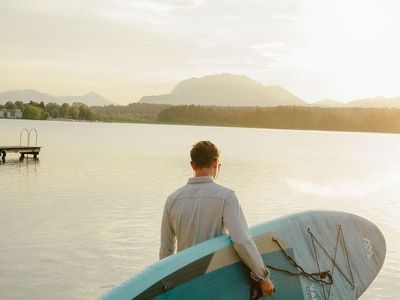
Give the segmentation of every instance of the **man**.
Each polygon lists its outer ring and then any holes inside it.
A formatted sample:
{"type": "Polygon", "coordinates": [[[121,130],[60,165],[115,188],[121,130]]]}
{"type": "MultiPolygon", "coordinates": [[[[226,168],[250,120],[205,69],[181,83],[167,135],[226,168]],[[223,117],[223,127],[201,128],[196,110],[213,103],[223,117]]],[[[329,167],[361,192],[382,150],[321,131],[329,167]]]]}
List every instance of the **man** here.
{"type": "Polygon", "coordinates": [[[227,233],[227,229],[232,239],[234,248],[245,264],[251,269],[253,277],[257,277],[262,295],[272,295],[275,287],[269,277],[269,272],[264,263],[249,232],[245,218],[235,193],[231,190],[215,183],[214,178],[216,178],[221,165],[219,159],[219,151],[215,145],[209,141],[200,141],[194,145],[190,152],[191,160],[191,166],[196,175],[189,179],[186,185],[176,191],[168,197],[164,209],[161,228],[160,260],[175,253],[175,241],[178,252],[184,249],[204,241],[227,233]]]}

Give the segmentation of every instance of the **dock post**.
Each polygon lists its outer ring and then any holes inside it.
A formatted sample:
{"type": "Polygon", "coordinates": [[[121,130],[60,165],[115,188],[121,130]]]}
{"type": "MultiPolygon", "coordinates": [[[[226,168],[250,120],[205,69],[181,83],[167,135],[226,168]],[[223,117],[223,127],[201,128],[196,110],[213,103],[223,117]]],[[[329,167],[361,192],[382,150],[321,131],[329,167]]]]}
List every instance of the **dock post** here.
{"type": "Polygon", "coordinates": [[[24,160],[25,155],[22,151],[20,154],[20,158],[19,159],[20,161],[24,160]]]}
{"type": "Polygon", "coordinates": [[[4,164],[6,157],[6,151],[4,150],[0,150],[1,158],[1,159],[4,164]]]}

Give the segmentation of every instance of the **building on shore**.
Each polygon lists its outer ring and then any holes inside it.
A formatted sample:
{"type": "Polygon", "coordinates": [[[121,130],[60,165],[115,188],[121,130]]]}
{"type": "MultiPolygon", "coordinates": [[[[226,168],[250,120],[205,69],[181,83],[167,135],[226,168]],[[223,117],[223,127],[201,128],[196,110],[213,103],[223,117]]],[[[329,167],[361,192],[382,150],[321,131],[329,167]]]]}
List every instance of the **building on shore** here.
{"type": "Polygon", "coordinates": [[[3,109],[1,110],[0,111],[0,120],[1,118],[6,119],[21,119],[23,115],[21,110],[17,109],[3,109]]]}

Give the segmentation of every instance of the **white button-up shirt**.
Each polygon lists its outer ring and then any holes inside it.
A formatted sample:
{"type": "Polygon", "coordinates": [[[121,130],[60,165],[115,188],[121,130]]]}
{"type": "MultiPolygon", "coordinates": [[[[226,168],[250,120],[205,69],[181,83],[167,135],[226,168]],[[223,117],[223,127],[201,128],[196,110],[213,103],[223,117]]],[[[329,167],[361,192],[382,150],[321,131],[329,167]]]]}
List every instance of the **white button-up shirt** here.
{"type": "Polygon", "coordinates": [[[162,221],[161,232],[161,243],[159,255],[160,259],[164,258],[174,253],[177,245],[177,252],[209,239],[229,233],[236,251],[246,265],[260,278],[265,279],[268,274],[268,270],[264,265],[263,261],[250,233],[244,216],[237,197],[233,191],[216,183],[211,177],[207,176],[190,178],[185,186],[179,189],[169,196],[165,204],[162,221]]]}

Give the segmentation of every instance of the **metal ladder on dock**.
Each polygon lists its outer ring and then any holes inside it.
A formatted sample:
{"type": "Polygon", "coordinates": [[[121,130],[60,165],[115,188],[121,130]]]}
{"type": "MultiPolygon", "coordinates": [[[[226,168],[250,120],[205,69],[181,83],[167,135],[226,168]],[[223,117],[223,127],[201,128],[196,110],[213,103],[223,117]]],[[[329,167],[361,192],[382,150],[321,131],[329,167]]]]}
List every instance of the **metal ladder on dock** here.
{"type": "Polygon", "coordinates": [[[22,146],[22,136],[23,132],[27,131],[27,146],[30,147],[30,141],[31,133],[34,132],[35,132],[36,139],[35,142],[35,147],[37,147],[38,135],[37,129],[33,128],[29,130],[26,128],[22,128],[20,134],[20,146],[22,146]]]}
{"type": "MultiPolygon", "coordinates": [[[[31,147],[30,143],[31,139],[31,135],[34,131],[35,135],[35,148],[37,147],[38,137],[38,133],[36,129],[34,128],[32,128],[28,130],[27,128],[22,128],[20,134],[20,147],[24,147],[26,146],[22,146],[22,137],[24,132],[28,133],[27,134],[27,143],[26,147],[31,147]]],[[[23,160],[25,156],[25,155],[32,154],[34,159],[37,159],[37,155],[39,154],[40,148],[39,151],[33,149],[29,149],[20,152],[20,160],[23,160]]]]}

